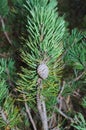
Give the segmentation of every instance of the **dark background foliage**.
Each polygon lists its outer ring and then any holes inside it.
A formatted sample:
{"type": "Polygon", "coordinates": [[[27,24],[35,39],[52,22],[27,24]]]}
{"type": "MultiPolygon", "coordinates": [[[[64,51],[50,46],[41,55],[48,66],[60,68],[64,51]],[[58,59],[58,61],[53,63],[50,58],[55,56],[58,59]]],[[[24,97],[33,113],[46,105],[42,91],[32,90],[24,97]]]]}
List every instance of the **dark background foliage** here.
{"type": "Polygon", "coordinates": [[[86,29],[86,0],[58,0],[59,5],[58,3],[59,9],[59,14],[61,15],[65,14],[65,18],[69,23],[69,28],[71,29],[77,27],[80,29],[86,29]]]}

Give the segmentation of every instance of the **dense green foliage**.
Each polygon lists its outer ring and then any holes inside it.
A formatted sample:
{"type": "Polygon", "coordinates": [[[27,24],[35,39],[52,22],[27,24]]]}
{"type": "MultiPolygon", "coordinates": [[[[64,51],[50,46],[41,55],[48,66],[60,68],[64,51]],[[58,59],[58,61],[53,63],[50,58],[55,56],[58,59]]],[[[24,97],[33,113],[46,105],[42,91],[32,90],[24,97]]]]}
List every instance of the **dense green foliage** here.
{"type": "MultiPolygon", "coordinates": [[[[59,72],[62,68],[62,61],[58,62],[56,61],[60,59],[58,58],[62,55],[63,47],[61,42],[65,32],[65,23],[63,19],[58,17],[58,16],[56,13],[56,8],[54,11],[54,9],[56,5],[56,1],[54,1],[50,2],[47,6],[47,1],[43,3],[40,1],[41,2],[36,1],[32,1],[28,2],[27,0],[27,3],[25,7],[28,11],[27,22],[27,30],[29,34],[29,38],[24,40],[26,41],[23,49],[21,49],[21,56],[23,60],[27,66],[26,68],[24,67],[22,67],[22,74],[20,74],[21,80],[18,81],[19,88],[18,89],[25,92],[29,102],[31,103],[31,99],[35,101],[36,93],[36,86],[38,77],[37,70],[37,66],[43,63],[46,63],[49,68],[49,77],[44,81],[43,82],[44,85],[43,94],[49,97],[50,96],[53,94],[53,96],[57,96],[58,90],[58,84],[57,86],[55,82],[58,82],[59,84],[58,78],[56,78],[57,73],[58,75],[57,71],[59,72]],[[32,91],[31,94],[28,92],[32,91]],[[46,13],[45,11],[46,9],[46,13]]],[[[53,100],[52,97],[51,99],[53,100]]],[[[49,101],[50,103],[50,100],[49,101]]]]}
{"type": "Polygon", "coordinates": [[[6,0],[1,0],[0,5],[0,15],[4,17],[8,14],[9,9],[8,5],[8,1],[6,0]]]}

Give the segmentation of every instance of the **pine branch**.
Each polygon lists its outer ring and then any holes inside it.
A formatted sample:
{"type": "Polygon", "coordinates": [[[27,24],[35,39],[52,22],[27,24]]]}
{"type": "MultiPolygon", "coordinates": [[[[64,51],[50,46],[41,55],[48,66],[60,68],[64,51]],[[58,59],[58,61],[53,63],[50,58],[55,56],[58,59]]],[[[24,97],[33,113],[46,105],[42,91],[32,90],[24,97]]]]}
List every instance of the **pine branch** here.
{"type": "MultiPolygon", "coordinates": [[[[35,123],[30,112],[30,108],[28,106],[26,100],[25,102],[24,105],[25,103],[26,112],[29,118],[34,130],[37,130],[35,123]]],[[[25,101],[25,97],[24,95],[24,99],[25,101]]]]}
{"type": "Polygon", "coordinates": [[[67,116],[64,112],[62,112],[59,108],[58,111],[60,114],[61,115],[72,122],[74,122],[74,121],[71,117],[67,116]]]}
{"type": "MultiPolygon", "coordinates": [[[[2,119],[3,119],[6,124],[7,125],[5,129],[7,130],[8,128],[10,130],[10,126],[9,125],[10,122],[7,118],[5,114],[3,109],[0,107],[0,111],[2,119]]],[[[14,130],[14,128],[11,129],[12,130],[14,130]]]]}
{"type": "Polygon", "coordinates": [[[1,54],[0,52],[0,58],[7,58],[11,55],[8,53],[3,53],[1,54]]]}
{"type": "Polygon", "coordinates": [[[86,72],[84,70],[81,74],[72,81],[71,81],[67,84],[70,84],[77,81],[81,78],[82,78],[82,77],[86,72]]]}
{"type": "Polygon", "coordinates": [[[5,24],[3,19],[0,15],[0,20],[2,25],[3,31],[6,38],[10,45],[12,45],[12,42],[9,37],[6,31],[5,30],[5,24]]]}
{"type": "Polygon", "coordinates": [[[0,111],[2,119],[6,122],[7,125],[9,122],[7,119],[5,114],[4,113],[3,109],[0,107],[0,111]]]}
{"type": "Polygon", "coordinates": [[[37,105],[38,109],[41,119],[43,127],[44,130],[48,130],[47,116],[46,107],[45,103],[44,98],[40,93],[40,89],[41,90],[43,86],[42,85],[42,80],[41,78],[40,83],[38,83],[37,97],[37,105]]]}

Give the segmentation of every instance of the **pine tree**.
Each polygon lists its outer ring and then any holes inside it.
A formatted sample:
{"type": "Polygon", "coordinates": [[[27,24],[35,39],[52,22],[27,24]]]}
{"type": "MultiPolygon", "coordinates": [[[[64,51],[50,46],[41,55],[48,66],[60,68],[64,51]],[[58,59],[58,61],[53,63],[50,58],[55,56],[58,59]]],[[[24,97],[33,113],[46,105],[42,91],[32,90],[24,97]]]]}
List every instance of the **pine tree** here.
{"type": "Polygon", "coordinates": [[[86,82],[86,38],[85,33],[78,30],[74,29],[69,33],[64,18],[59,16],[57,7],[58,5],[56,0],[19,0],[21,1],[15,0],[10,1],[6,0],[0,0],[0,21],[1,22],[0,35],[4,37],[0,37],[0,84],[0,130],[28,130],[26,129],[35,130],[50,130],[66,130],[64,129],[72,130],[85,130],[86,124],[86,120],[84,115],[86,107],[86,95],[85,97],[86,90],[85,86],[86,82]]]}

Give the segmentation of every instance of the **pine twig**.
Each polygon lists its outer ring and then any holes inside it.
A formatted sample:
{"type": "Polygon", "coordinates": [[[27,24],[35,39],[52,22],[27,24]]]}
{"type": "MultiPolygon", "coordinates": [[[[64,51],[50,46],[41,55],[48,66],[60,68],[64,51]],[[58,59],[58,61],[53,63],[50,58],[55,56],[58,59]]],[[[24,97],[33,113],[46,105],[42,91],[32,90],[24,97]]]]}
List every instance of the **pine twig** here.
{"type": "Polygon", "coordinates": [[[0,52],[0,58],[6,58],[10,56],[9,54],[3,53],[1,54],[0,52]]]}
{"type": "Polygon", "coordinates": [[[40,83],[38,83],[37,97],[37,105],[38,109],[41,119],[43,127],[43,130],[48,130],[47,116],[46,107],[45,103],[44,98],[40,93],[40,88],[41,90],[43,86],[42,85],[42,80],[41,78],[40,83]]]}
{"type": "Polygon", "coordinates": [[[5,24],[3,19],[0,15],[0,19],[2,26],[4,34],[10,45],[12,45],[12,43],[6,31],[5,30],[5,24]]]}
{"type": "Polygon", "coordinates": [[[70,83],[75,82],[79,80],[86,72],[84,70],[81,74],[72,81],[71,81],[67,84],[72,84],[70,83]]]}
{"type": "MultiPolygon", "coordinates": [[[[9,123],[10,123],[5,114],[3,109],[2,109],[0,105],[0,113],[2,118],[6,124],[6,128],[9,128],[10,129],[9,123]]],[[[13,130],[13,128],[11,129],[13,130]]]]}
{"type": "MultiPolygon", "coordinates": [[[[58,111],[60,114],[61,115],[72,122],[74,122],[72,118],[66,115],[62,110],[62,109],[66,110],[68,107],[63,97],[62,96],[62,92],[64,91],[65,81],[63,81],[63,86],[62,86],[59,94],[57,98],[59,101],[59,104],[58,111]],[[59,99],[59,98],[60,98],[61,99],[59,99]]],[[[56,108],[57,110],[56,105],[54,109],[56,108]]]]}
{"type": "Polygon", "coordinates": [[[2,119],[6,122],[7,125],[9,122],[7,119],[5,114],[4,113],[3,109],[0,107],[0,111],[2,119]]]}
{"type": "MultiPolygon", "coordinates": [[[[26,100],[24,104],[25,105],[26,111],[27,114],[29,118],[34,130],[37,130],[35,123],[30,112],[30,108],[28,106],[26,100]]],[[[24,99],[25,101],[25,97],[24,95],[24,99]]]]}
{"type": "Polygon", "coordinates": [[[70,117],[66,115],[66,114],[59,109],[58,108],[58,112],[64,117],[72,122],[74,122],[74,120],[70,117]]]}

